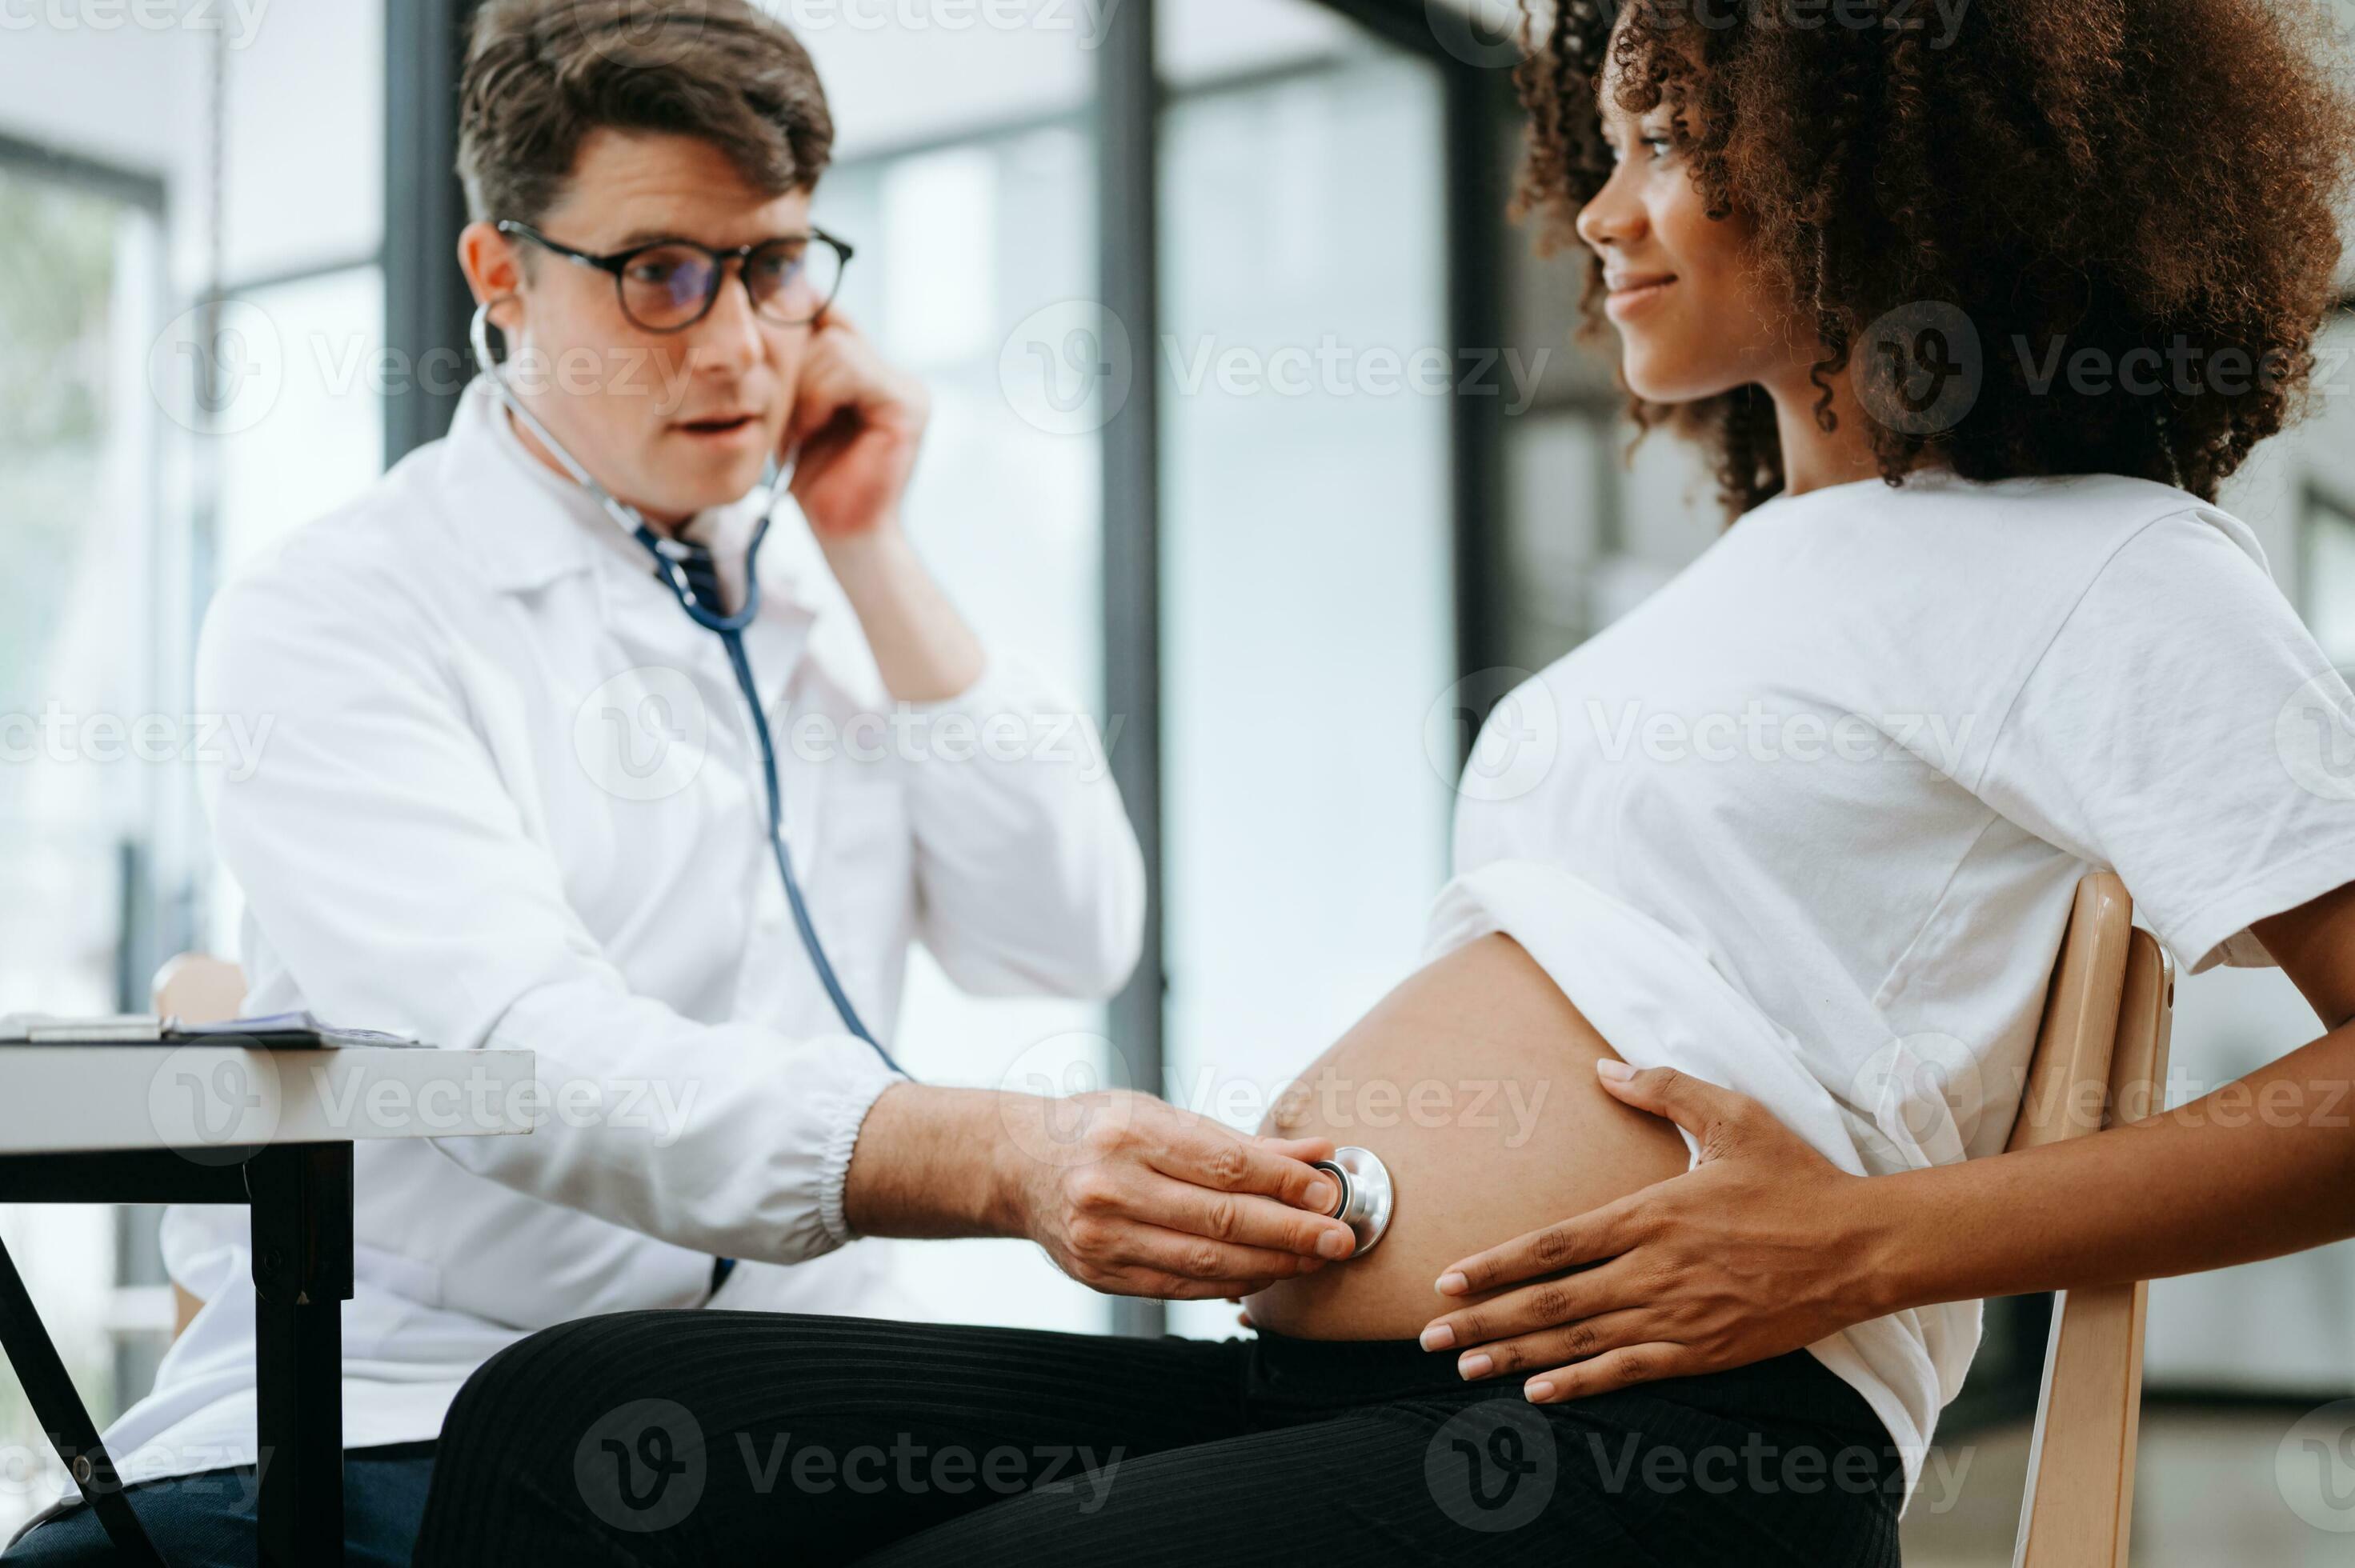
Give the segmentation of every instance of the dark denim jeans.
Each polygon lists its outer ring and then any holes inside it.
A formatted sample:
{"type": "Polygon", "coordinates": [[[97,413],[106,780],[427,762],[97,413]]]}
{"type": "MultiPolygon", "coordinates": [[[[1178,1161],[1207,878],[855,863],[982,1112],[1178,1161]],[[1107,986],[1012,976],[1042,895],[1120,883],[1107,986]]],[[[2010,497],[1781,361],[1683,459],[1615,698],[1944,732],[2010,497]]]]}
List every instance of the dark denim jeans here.
{"type": "MultiPolygon", "coordinates": [[[[254,1472],[250,1466],[134,1485],[125,1493],[169,1568],[253,1568],[258,1557],[254,1472]]],[[[345,1465],[347,1568],[409,1568],[435,1460],[433,1442],[347,1451],[345,1465]]],[[[116,1557],[92,1510],[80,1505],[33,1529],[0,1557],[9,1568],[108,1568],[116,1557]]]]}

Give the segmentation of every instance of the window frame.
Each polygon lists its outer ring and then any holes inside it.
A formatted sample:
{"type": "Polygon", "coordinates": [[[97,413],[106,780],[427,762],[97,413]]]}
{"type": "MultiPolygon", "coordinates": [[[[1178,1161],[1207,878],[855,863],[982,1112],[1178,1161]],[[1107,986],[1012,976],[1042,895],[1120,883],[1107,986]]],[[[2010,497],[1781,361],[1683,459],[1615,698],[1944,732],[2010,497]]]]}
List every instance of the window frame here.
{"type": "MultiPolygon", "coordinates": [[[[195,906],[191,889],[165,890],[160,867],[189,862],[171,841],[180,814],[166,808],[163,796],[171,782],[160,778],[143,794],[134,828],[117,841],[115,861],[118,917],[112,989],[117,1012],[145,1011],[147,980],[162,955],[187,935],[195,906]]],[[[0,132],[0,170],[15,177],[112,202],[151,228],[153,260],[144,276],[119,281],[142,291],[150,305],[150,327],[162,328],[181,303],[171,291],[170,259],[174,233],[168,183],[164,174],[0,132]]],[[[162,548],[167,525],[168,420],[153,410],[145,416],[140,527],[145,571],[137,588],[140,613],[153,631],[147,661],[133,677],[140,705],[160,713],[175,705],[175,672],[186,670],[174,600],[185,603],[190,558],[162,548]]],[[[162,1211],[155,1205],[103,1205],[113,1237],[114,1266],[104,1308],[115,1399],[152,1380],[154,1356],[142,1355],[136,1341],[154,1331],[139,1325],[169,1308],[155,1233],[162,1211]]]]}

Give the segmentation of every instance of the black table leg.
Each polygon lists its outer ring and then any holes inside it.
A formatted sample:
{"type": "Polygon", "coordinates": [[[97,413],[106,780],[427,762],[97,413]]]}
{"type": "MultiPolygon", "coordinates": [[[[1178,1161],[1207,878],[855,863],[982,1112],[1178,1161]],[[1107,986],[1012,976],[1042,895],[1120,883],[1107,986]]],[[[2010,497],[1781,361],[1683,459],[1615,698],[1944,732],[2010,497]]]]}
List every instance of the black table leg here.
{"type": "Polygon", "coordinates": [[[340,1302],[352,1297],[353,1150],[347,1143],[275,1146],[257,1153],[245,1168],[250,1202],[254,1285],[257,1292],[257,1401],[260,1473],[258,1499],[261,1568],[336,1568],[344,1562],[340,1302]]]}
{"type": "Polygon", "coordinates": [[[37,1421],[56,1448],[114,1549],[117,1561],[139,1568],[163,1568],[163,1563],[123,1492],[112,1461],[40,1319],[5,1245],[0,1245],[0,1344],[15,1369],[37,1421]]]}

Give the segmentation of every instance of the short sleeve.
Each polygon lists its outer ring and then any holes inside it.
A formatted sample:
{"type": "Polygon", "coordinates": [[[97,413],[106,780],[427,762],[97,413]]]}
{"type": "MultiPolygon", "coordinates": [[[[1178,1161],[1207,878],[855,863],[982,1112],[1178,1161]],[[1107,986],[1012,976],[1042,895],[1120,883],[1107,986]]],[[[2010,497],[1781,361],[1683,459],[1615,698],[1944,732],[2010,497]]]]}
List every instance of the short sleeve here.
{"type": "Polygon", "coordinates": [[[2205,509],[2181,512],[2143,526],[2111,554],[2062,622],[2005,713],[1976,790],[1991,807],[2050,843],[2120,874],[2147,922],[2189,973],[2222,963],[2260,968],[2273,961],[2248,929],[2252,923],[2300,906],[2355,879],[2355,700],[2272,579],[2241,524],[2205,509]]]}

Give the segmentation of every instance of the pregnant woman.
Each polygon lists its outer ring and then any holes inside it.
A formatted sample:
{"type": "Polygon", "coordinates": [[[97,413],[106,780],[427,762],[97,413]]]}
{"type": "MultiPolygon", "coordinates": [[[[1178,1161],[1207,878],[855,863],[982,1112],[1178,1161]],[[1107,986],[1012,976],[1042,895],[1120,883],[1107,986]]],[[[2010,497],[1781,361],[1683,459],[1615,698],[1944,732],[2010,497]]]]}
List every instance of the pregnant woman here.
{"type": "MultiPolygon", "coordinates": [[[[1423,966],[1310,1066],[1261,1131],[1374,1149],[1397,1180],[1396,1217],[1376,1249],[1294,1277],[1245,1283],[1254,1339],[1162,1341],[721,1312],[616,1314],[538,1333],[486,1364],[451,1412],[416,1563],[1346,1562],[1894,1564],[1897,1514],[1977,1340],[1975,1303],[1847,1313],[1765,1353],[1684,1366],[1671,1333],[1711,1304],[1646,1256],[1505,1243],[1689,1183],[1740,1152],[1629,1107],[1624,1079],[1668,1069],[1738,1089],[1841,1180],[1951,1168],[2003,1148],[2073,885],[2090,867],[2116,868],[2184,967],[2296,955],[2301,977],[2355,972],[2355,940],[2328,915],[2355,874],[2355,812],[2276,745],[2276,717],[2308,692],[2347,698],[2216,487],[2294,414],[2332,295],[2355,115],[2284,9],[2255,0],[1985,0],[1956,14],[1881,0],[1835,7],[1617,5],[1572,0],[1549,9],[1519,80],[1532,119],[1524,205],[1590,253],[1587,307],[1615,323],[1636,415],[1707,450],[1733,526],[1675,583],[1508,699],[1475,755],[1423,966]]],[[[1082,1130],[997,1179],[1060,1181],[1131,1102],[1107,1094],[1066,1106],[1082,1130]]],[[[1770,1234],[1747,1235],[1743,1266],[1781,1266],[1770,1234]]]]}

